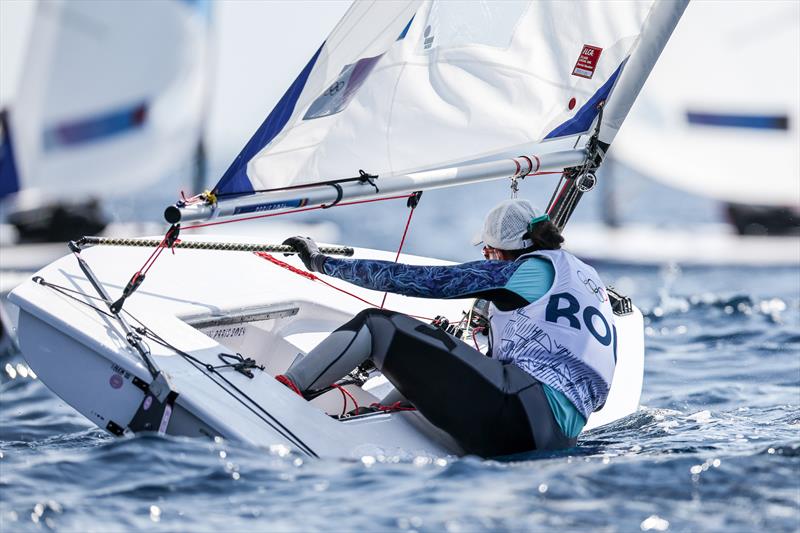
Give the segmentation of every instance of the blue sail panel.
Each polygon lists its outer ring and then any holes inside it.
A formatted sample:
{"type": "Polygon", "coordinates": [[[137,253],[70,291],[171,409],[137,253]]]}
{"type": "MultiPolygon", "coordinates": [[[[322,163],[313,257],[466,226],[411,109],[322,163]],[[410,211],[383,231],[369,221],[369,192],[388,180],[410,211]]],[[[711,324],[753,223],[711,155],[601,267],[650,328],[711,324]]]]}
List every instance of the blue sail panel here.
{"type": "Polygon", "coordinates": [[[20,187],[20,183],[13,151],[11,133],[7,119],[6,111],[0,112],[0,131],[2,134],[0,137],[0,199],[19,191],[20,187]]]}
{"type": "Polygon", "coordinates": [[[626,58],[609,78],[583,106],[576,112],[574,116],[561,124],[550,132],[543,138],[547,139],[584,133],[590,128],[598,113],[598,104],[603,100],[607,99],[613,87],[627,60],[626,58]]]}
{"type": "Polygon", "coordinates": [[[406,36],[414,20],[415,15],[411,17],[411,18],[400,34],[397,39],[397,41],[403,40],[406,36]]]}
{"type": "Polygon", "coordinates": [[[131,132],[144,126],[148,113],[147,103],[138,103],[129,107],[113,110],[96,115],[53,125],[45,129],[43,133],[43,149],[48,151],[71,147],[77,145],[106,140],[107,138],[131,132]]]}
{"type": "Polygon", "coordinates": [[[252,184],[246,173],[248,161],[272,141],[283,129],[293,113],[297,102],[305,87],[306,83],[324,45],[322,44],[262,124],[232,163],[221,179],[214,188],[214,193],[218,195],[242,195],[254,192],[252,184]]]}
{"type": "Polygon", "coordinates": [[[694,125],[749,129],[784,130],[789,130],[789,119],[787,115],[732,114],[728,114],[696,111],[687,111],[686,116],[688,123],[694,125]]]}

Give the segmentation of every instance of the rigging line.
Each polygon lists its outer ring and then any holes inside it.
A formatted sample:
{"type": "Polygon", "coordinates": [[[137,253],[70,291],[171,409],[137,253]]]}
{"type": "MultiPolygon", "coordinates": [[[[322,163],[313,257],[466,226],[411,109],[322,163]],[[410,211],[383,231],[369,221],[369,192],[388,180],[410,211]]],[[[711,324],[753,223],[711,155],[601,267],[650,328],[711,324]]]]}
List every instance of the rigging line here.
{"type": "Polygon", "coordinates": [[[208,378],[222,390],[280,435],[306,455],[317,458],[320,457],[312,449],[273,417],[270,413],[266,411],[256,402],[245,393],[239,389],[218,372],[208,373],[206,365],[187,359],[190,365],[208,378]],[[263,412],[269,419],[259,413],[252,406],[247,404],[244,400],[235,394],[219,381],[214,378],[214,374],[218,377],[255,406],[259,410],[263,412]],[[281,427],[275,427],[276,423],[281,427]]]}
{"type": "Polygon", "coordinates": [[[50,288],[67,297],[93,309],[100,314],[113,319],[117,318],[116,316],[105,310],[68,293],[78,294],[86,298],[106,302],[104,299],[97,297],[93,297],[89,295],[54,284],[48,282],[39,276],[36,276],[31,280],[40,285],[50,288]]]}
{"type": "Polygon", "coordinates": [[[270,426],[274,430],[307,454],[314,457],[319,457],[316,453],[289,429],[258,403],[220,373],[216,371],[213,365],[207,364],[192,355],[177,348],[145,325],[129,312],[125,311],[128,316],[140,325],[144,335],[155,342],[173,351],[189,362],[199,370],[233,398],[270,426]],[[242,397],[238,397],[214,378],[211,374],[215,374],[231,388],[237,392],[242,397]],[[260,415],[254,410],[253,406],[263,413],[269,420],[260,415]],[[242,398],[250,402],[252,406],[247,405],[242,398]]]}
{"type": "MultiPolygon", "coordinates": [[[[191,230],[199,228],[258,219],[285,215],[323,209],[322,206],[309,207],[278,212],[279,213],[270,213],[226,220],[202,223],[181,228],[184,231],[191,230]]],[[[361,200],[346,202],[340,202],[330,207],[339,207],[391,200],[407,198],[411,197],[414,193],[406,195],[400,195],[381,198],[376,198],[361,200]]]]}
{"type": "Polygon", "coordinates": [[[357,181],[363,181],[362,175],[349,178],[337,179],[311,183],[272,188],[261,189],[245,192],[214,193],[215,198],[225,198],[246,196],[252,194],[289,191],[320,186],[334,186],[343,183],[347,183],[357,181]]]}
{"type": "MultiPolygon", "coordinates": [[[[149,328],[129,312],[125,311],[128,316],[140,325],[141,333],[155,342],[173,351],[189,362],[199,365],[205,370],[204,374],[210,378],[233,397],[237,399],[252,411],[249,407],[218,382],[211,377],[211,373],[216,375],[250,402],[293,437],[300,443],[303,442],[296,436],[255,401],[242,391],[216,370],[215,366],[204,362],[196,357],[186,352],[179,349],[167,341],[153,330],[149,328]]],[[[265,420],[274,429],[280,433],[272,424],[265,420]]]]}
{"type": "Polygon", "coordinates": [[[163,250],[165,246],[170,235],[170,231],[168,231],[160,243],[155,249],[144,263],[140,268],[135,275],[138,274],[142,276],[146,274],[158,258],[163,250]]]}
{"type": "MultiPolygon", "coordinates": [[[[296,250],[288,245],[228,242],[210,241],[182,241],[178,238],[172,248],[184,249],[244,252],[254,252],[258,251],[274,253],[295,254],[296,250]]],[[[153,239],[139,239],[92,237],[83,237],[80,241],[80,245],[87,246],[103,245],[108,246],[141,247],[153,247],[158,245],[160,241],[153,239]]],[[[320,246],[320,252],[329,255],[336,255],[349,256],[353,254],[353,248],[341,246],[320,246]]]]}
{"type": "Polygon", "coordinates": [[[566,176],[562,176],[557,187],[554,191],[553,195],[549,203],[548,212],[549,215],[554,218],[557,214],[555,211],[559,206],[562,197],[567,189],[569,184],[566,176]]]}
{"type": "MultiPolygon", "coordinates": [[[[409,228],[412,217],[416,208],[416,205],[412,205],[408,216],[406,222],[405,226],[398,249],[393,263],[397,263],[401,254],[404,244],[409,228]]],[[[383,310],[388,293],[388,291],[384,292],[382,300],[379,308],[383,310]]]]}
{"type": "MultiPolygon", "coordinates": [[[[295,267],[276,258],[270,254],[265,252],[254,252],[254,254],[278,266],[312,281],[318,281],[327,286],[344,294],[352,297],[374,308],[381,308],[379,305],[369,301],[357,295],[339,287],[321,278],[310,272],[305,271],[295,267]]],[[[427,321],[431,321],[431,317],[425,317],[417,315],[407,314],[407,316],[427,321]]]]}
{"type": "MultiPolygon", "coordinates": [[[[186,358],[187,362],[194,368],[209,379],[228,395],[239,403],[259,419],[305,454],[316,458],[319,457],[309,446],[276,419],[258,403],[224,377],[218,372],[209,372],[206,365],[191,358],[186,358]],[[241,397],[234,393],[222,383],[214,378],[215,375],[226,384],[237,392],[241,397]],[[245,401],[246,398],[252,405],[248,405],[245,401]],[[264,415],[261,414],[257,411],[261,411],[264,415]]],[[[155,342],[169,348],[170,347],[154,339],[155,342]]]]}

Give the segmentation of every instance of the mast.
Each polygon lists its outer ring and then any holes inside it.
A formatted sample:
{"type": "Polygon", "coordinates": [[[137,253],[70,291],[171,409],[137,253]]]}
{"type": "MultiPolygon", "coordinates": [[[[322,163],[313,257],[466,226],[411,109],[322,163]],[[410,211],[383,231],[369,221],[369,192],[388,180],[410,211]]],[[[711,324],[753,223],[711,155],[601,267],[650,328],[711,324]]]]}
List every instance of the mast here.
{"type": "Polygon", "coordinates": [[[564,228],[584,193],[593,189],[597,182],[596,171],[602,163],[612,142],[629,112],[640,91],[688,4],[688,0],[664,1],[654,4],[644,24],[637,47],[627,60],[625,67],[609,98],[598,103],[599,112],[597,118],[594,132],[587,145],[589,154],[583,166],[565,169],[561,179],[548,205],[547,212],[554,223],[560,230],[564,228]]]}

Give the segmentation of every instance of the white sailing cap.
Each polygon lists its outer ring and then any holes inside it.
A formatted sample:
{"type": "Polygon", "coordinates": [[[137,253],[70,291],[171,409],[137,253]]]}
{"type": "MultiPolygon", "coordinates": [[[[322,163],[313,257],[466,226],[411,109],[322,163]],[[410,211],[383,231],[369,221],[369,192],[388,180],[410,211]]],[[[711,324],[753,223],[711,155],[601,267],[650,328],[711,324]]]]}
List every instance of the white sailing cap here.
{"type": "Polygon", "coordinates": [[[483,230],[474,236],[472,240],[473,245],[484,244],[500,250],[516,250],[528,248],[533,245],[532,241],[523,237],[528,230],[529,224],[549,219],[549,217],[533,206],[529,201],[522,199],[512,199],[501,202],[486,215],[483,230]]]}

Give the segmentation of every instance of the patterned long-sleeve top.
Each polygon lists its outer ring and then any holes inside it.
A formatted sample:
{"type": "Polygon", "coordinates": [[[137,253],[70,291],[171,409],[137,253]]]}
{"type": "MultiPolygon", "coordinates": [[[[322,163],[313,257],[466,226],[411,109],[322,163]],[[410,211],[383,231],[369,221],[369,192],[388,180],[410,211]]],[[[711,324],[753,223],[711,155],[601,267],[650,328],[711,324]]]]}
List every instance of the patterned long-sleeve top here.
{"type": "Polygon", "coordinates": [[[553,266],[548,260],[537,258],[515,261],[485,260],[445,266],[420,266],[376,260],[327,258],[324,264],[324,273],[368,289],[424,298],[451,299],[475,297],[489,300],[502,310],[516,309],[536,300],[549,290],[554,277],[553,266]]]}

